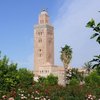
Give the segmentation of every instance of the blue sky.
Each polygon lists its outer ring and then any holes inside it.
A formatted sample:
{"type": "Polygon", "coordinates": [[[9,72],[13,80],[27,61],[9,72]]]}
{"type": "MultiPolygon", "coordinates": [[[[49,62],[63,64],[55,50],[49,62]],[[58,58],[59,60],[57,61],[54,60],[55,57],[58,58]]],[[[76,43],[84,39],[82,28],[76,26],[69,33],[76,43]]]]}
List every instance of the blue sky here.
{"type": "Polygon", "coordinates": [[[85,27],[86,23],[92,18],[93,18],[97,21],[95,22],[100,22],[100,13],[98,12],[100,9],[100,0],[0,0],[0,51],[1,49],[3,55],[7,55],[10,59],[11,62],[17,62],[19,67],[24,67],[32,70],[34,65],[33,58],[33,50],[34,52],[33,43],[33,28],[34,24],[37,24],[38,20],[38,16],[41,10],[45,8],[49,10],[48,11],[50,18],[51,22],[55,28],[55,64],[57,65],[61,65],[62,67],[62,63],[60,60],[60,53],[61,47],[62,47],[66,44],[70,45],[73,50],[73,57],[70,65],[74,67],[81,67],[86,62],[92,59],[94,55],[99,54],[100,54],[100,49],[99,45],[94,41],[96,40],[90,40],[90,36],[91,36],[93,32],[92,30],[85,27]]]}

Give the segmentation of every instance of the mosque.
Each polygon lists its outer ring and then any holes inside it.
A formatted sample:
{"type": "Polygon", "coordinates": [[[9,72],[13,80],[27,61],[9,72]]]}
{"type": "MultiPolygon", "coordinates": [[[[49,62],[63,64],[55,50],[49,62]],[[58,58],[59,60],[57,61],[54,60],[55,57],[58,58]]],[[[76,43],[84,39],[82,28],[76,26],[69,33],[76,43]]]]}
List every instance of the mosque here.
{"type": "Polygon", "coordinates": [[[34,71],[35,77],[33,78],[37,79],[39,75],[40,76],[41,76],[45,77],[51,74],[53,74],[53,75],[58,77],[58,84],[59,84],[63,85],[64,83],[64,67],[58,66],[54,64],[54,28],[51,24],[49,20],[49,16],[46,10],[42,10],[39,15],[38,22],[38,24],[34,26],[34,67],[35,65],[34,71]]]}

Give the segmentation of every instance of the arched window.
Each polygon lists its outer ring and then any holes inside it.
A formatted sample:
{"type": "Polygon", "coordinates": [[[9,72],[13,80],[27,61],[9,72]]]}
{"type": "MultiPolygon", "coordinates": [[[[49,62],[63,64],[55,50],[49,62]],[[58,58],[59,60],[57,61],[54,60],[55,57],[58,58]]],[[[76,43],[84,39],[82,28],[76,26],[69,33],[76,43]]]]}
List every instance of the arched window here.
{"type": "Polygon", "coordinates": [[[43,50],[39,49],[40,52],[43,50]]]}
{"type": "Polygon", "coordinates": [[[41,58],[41,53],[40,56],[41,58]]]}
{"type": "Polygon", "coordinates": [[[42,40],[41,37],[38,41],[39,43],[43,41],[42,40]]]}

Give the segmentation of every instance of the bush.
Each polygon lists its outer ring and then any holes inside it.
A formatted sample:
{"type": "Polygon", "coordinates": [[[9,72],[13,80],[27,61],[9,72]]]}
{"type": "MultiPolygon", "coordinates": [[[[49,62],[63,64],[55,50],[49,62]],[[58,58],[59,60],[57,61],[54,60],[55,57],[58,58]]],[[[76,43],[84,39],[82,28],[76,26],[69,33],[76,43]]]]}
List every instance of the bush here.
{"type": "Polygon", "coordinates": [[[99,87],[100,83],[100,75],[96,72],[98,71],[92,71],[94,72],[90,72],[92,73],[86,77],[85,76],[85,80],[86,84],[91,86],[98,85],[99,87]]]}
{"type": "Polygon", "coordinates": [[[58,83],[58,77],[55,76],[51,74],[49,75],[45,78],[46,77],[39,77],[38,82],[42,84],[44,84],[48,86],[49,85],[57,85],[58,83]]]}

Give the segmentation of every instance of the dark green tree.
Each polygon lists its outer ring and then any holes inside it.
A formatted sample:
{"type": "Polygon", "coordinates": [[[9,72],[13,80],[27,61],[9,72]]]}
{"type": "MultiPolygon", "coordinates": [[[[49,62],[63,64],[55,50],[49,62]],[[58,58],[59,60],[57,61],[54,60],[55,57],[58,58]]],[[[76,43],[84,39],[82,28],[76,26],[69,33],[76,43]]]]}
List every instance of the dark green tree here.
{"type": "Polygon", "coordinates": [[[25,68],[20,68],[18,71],[17,76],[18,74],[19,85],[22,87],[27,87],[31,85],[32,85],[33,81],[33,73],[25,68]]]}
{"type": "Polygon", "coordinates": [[[58,77],[53,75],[54,74],[51,74],[47,76],[47,84],[50,85],[57,85],[58,83],[58,77]]]}
{"type": "Polygon", "coordinates": [[[1,53],[0,56],[0,88],[1,90],[10,91],[10,89],[16,86],[18,82],[17,71],[17,64],[11,63],[9,65],[9,59],[5,56],[1,57],[1,53]]]}
{"type": "Polygon", "coordinates": [[[40,77],[38,80],[39,83],[43,84],[48,86],[49,85],[53,86],[51,85],[57,85],[58,83],[58,77],[53,75],[54,74],[51,74],[46,77],[40,77]]]}
{"type": "MultiPolygon", "coordinates": [[[[85,81],[88,86],[98,86],[100,85],[100,77],[96,71],[94,71],[90,73],[89,76],[85,77],[85,81]]],[[[98,88],[99,88],[100,87],[98,87],[98,88]]]]}
{"type": "MultiPolygon", "coordinates": [[[[96,43],[97,41],[100,45],[100,23],[98,23],[96,24],[94,19],[92,19],[87,23],[86,27],[91,28],[93,29],[94,33],[91,37],[91,39],[96,38],[96,43]]],[[[98,69],[100,73],[100,54],[96,56],[94,56],[93,60],[90,61],[94,63],[94,64],[92,68],[97,68],[97,71],[98,69]]]]}
{"type": "Polygon", "coordinates": [[[92,28],[95,33],[91,36],[91,40],[93,38],[96,38],[96,40],[100,45],[100,23],[96,24],[94,19],[92,19],[87,23],[86,27],[91,28],[92,28]]]}
{"type": "Polygon", "coordinates": [[[8,58],[5,56],[1,57],[1,52],[0,55],[0,90],[7,91],[9,91],[14,88],[18,88],[18,86],[27,87],[31,85],[32,85],[33,79],[33,73],[30,71],[24,68],[18,69],[17,68],[17,64],[15,63],[10,63],[8,58]]]}

